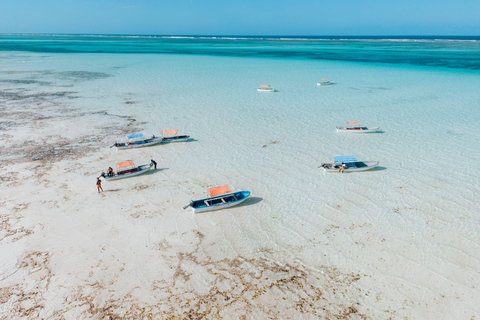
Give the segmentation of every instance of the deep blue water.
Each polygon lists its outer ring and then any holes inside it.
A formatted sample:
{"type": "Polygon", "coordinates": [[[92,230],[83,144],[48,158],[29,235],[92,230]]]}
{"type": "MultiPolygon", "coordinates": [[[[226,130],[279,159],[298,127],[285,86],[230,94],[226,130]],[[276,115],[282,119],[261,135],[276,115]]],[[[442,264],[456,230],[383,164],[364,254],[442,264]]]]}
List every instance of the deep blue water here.
{"type": "Polygon", "coordinates": [[[296,59],[307,59],[377,63],[400,64],[480,70],[480,36],[448,37],[347,37],[283,37],[217,36],[213,37],[195,36],[176,37],[171,36],[65,35],[0,35],[0,51],[20,51],[50,53],[95,53],[178,54],[186,54],[222,56],[296,59]]]}

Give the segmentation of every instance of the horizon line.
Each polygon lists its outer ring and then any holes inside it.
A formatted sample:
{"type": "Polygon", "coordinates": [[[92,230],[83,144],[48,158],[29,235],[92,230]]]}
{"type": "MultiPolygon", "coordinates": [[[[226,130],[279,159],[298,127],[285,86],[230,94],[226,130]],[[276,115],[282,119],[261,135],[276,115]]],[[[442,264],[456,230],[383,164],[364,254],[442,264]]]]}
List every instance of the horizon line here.
{"type": "Polygon", "coordinates": [[[142,36],[149,37],[147,36],[170,37],[289,37],[293,38],[304,37],[330,37],[328,38],[337,37],[376,37],[374,38],[383,37],[396,37],[394,38],[403,37],[466,37],[470,38],[475,37],[480,37],[480,35],[434,35],[430,34],[414,35],[410,34],[392,35],[349,35],[345,34],[339,35],[284,35],[280,34],[270,35],[230,34],[157,34],[123,33],[69,33],[43,32],[39,33],[33,32],[19,32],[15,33],[0,33],[0,35],[66,35],[89,36],[142,36]]]}

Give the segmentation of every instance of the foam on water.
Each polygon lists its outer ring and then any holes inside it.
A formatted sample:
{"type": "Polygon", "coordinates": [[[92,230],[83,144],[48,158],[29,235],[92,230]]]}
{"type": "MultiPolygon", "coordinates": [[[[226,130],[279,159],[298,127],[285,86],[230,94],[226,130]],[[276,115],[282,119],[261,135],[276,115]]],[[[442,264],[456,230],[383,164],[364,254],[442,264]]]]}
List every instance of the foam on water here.
{"type": "MultiPolygon", "coordinates": [[[[6,104],[18,107],[12,94],[33,106],[40,99],[69,108],[68,114],[86,114],[71,121],[57,120],[40,129],[27,128],[8,138],[19,143],[28,136],[32,140],[54,133],[66,139],[99,132],[113,135],[101,137],[105,147],[82,159],[75,174],[66,172],[62,179],[77,187],[65,195],[74,199],[59,206],[53,217],[34,196],[30,209],[59,239],[67,232],[79,232],[63,245],[55,238],[42,239],[41,229],[23,240],[23,247],[49,253],[14,257],[20,261],[50,261],[47,268],[60,280],[44,287],[50,297],[69,296],[60,284],[91,286],[91,292],[80,295],[85,301],[96,301],[99,310],[111,304],[114,316],[136,303],[147,305],[153,315],[186,315],[189,311],[204,312],[191,301],[202,298],[221,310],[230,310],[232,318],[245,315],[260,318],[277,310],[292,318],[302,314],[326,317],[351,312],[351,316],[433,318],[468,318],[477,314],[480,229],[478,194],[479,161],[480,78],[477,71],[420,66],[296,59],[241,58],[228,45],[224,50],[234,52],[231,57],[189,55],[2,52],[0,59],[3,74],[2,97],[6,104]],[[148,134],[174,128],[192,136],[195,141],[124,152],[109,150],[107,142],[123,139],[123,134],[112,128],[133,117],[137,128],[148,134]],[[109,165],[129,158],[141,164],[155,158],[163,171],[115,184],[107,199],[95,199],[85,192],[94,176],[109,165]],[[229,183],[232,190],[251,190],[253,200],[230,210],[194,215],[181,209],[189,200],[205,197],[205,188],[229,183]],[[363,160],[380,160],[380,169],[362,173],[325,173],[317,167],[337,155],[354,155],[363,160]],[[335,133],[335,127],[356,119],[365,125],[381,127],[382,133],[358,135],[335,133]],[[215,300],[226,292],[234,292],[232,298],[245,304],[222,304],[215,300]],[[187,310],[168,313],[156,303],[168,306],[173,301],[187,310]],[[278,89],[277,93],[260,93],[255,90],[262,83],[278,89]],[[315,83],[325,76],[338,84],[319,88],[315,83]],[[291,307],[303,297],[317,307],[291,307]],[[102,250],[122,262],[105,264],[102,250]],[[322,291],[328,304],[318,305],[317,289],[322,291]],[[104,249],[93,249],[95,241],[105,241],[104,249]],[[242,286],[244,293],[238,295],[233,288],[242,286]],[[84,271],[91,266],[94,278],[84,271]],[[111,294],[101,288],[115,288],[111,294]],[[68,247],[78,255],[68,254],[68,247]],[[70,219],[60,217],[69,212],[70,219]],[[54,217],[62,220],[53,225],[54,217]]],[[[12,272],[13,265],[2,266],[2,275],[12,272]]],[[[49,183],[62,195],[59,180],[49,183]]],[[[58,171],[70,163],[53,164],[58,171]]]]}

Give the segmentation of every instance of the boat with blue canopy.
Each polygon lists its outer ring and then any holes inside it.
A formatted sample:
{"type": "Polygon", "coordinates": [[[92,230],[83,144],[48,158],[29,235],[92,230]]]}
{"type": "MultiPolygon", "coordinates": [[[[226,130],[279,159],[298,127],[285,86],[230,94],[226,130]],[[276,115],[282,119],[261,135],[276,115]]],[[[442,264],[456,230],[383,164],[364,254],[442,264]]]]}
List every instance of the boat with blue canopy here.
{"type": "MultiPolygon", "coordinates": [[[[344,127],[336,127],[336,131],[339,132],[359,133],[373,133],[379,131],[380,129],[379,127],[375,127],[355,126],[357,125],[349,126],[348,125],[344,127]]],[[[346,121],[347,124],[359,124],[362,122],[358,121],[346,121]]]]}
{"type": "Polygon", "coordinates": [[[335,162],[331,163],[322,163],[320,166],[327,172],[354,172],[370,170],[379,165],[379,161],[360,161],[354,156],[335,156],[334,158],[335,162]]]}
{"type": "Polygon", "coordinates": [[[197,213],[207,211],[218,210],[228,208],[239,204],[246,200],[250,195],[250,191],[231,192],[227,185],[219,187],[213,188],[208,189],[211,197],[203,199],[197,200],[193,200],[186,206],[184,208],[192,207],[193,212],[197,213]]]}
{"type": "Polygon", "coordinates": [[[155,145],[160,143],[164,140],[162,136],[157,136],[153,135],[149,138],[145,138],[145,136],[141,133],[137,134],[133,134],[127,135],[126,134],[127,142],[123,143],[116,143],[110,147],[114,147],[118,150],[121,150],[134,148],[145,147],[155,145]]]}

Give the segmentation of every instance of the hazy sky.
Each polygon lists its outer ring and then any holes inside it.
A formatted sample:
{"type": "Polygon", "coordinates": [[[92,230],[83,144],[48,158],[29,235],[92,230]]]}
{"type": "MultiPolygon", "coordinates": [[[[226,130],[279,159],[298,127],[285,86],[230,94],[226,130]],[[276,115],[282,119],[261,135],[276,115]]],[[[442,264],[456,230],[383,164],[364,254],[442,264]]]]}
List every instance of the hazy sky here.
{"type": "Polygon", "coordinates": [[[170,35],[480,35],[480,0],[343,0],[254,0],[106,0],[0,0],[0,33],[72,33],[95,34],[147,34],[170,35]]]}

